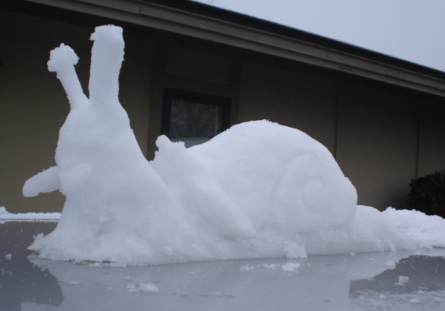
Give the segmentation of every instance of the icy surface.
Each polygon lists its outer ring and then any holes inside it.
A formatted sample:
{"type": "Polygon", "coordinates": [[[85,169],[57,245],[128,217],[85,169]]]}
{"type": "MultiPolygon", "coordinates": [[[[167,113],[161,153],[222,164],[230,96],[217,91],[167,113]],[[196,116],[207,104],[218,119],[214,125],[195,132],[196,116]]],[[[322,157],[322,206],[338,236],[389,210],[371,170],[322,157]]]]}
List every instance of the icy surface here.
{"type": "Polygon", "coordinates": [[[15,271],[16,275],[3,277],[4,290],[9,289],[3,297],[9,310],[15,310],[9,302],[12,297],[21,297],[21,310],[107,310],[147,310],[147,306],[152,310],[332,310],[340,311],[417,310],[444,310],[445,302],[444,249],[412,251],[332,256],[317,256],[305,259],[271,259],[228,261],[217,261],[154,266],[117,268],[102,263],[100,269],[81,264],[45,260],[31,256],[23,260],[8,261],[5,268],[15,271]],[[39,274],[46,276],[37,283],[46,289],[56,287],[50,295],[48,290],[36,292],[35,282],[39,274]],[[396,285],[400,275],[409,276],[408,282],[403,285],[396,285]],[[18,280],[15,293],[8,281],[18,280]],[[395,267],[389,269],[384,263],[390,260],[395,263],[395,267]],[[62,297],[58,302],[56,292],[62,297]]]}
{"type": "Polygon", "coordinates": [[[411,249],[423,246],[445,246],[445,221],[408,212],[402,222],[395,217],[392,210],[382,213],[371,207],[357,206],[357,191],[345,176],[328,150],[319,143],[301,131],[266,121],[256,121],[239,124],[201,145],[186,149],[183,143],[172,143],[165,135],[157,139],[158,152],[151,163],[145,159],[137,143],[127,115],[118,100],[118,77],[124,53],[124,44],[121,27],[101,26],[92,35],[93,44],[89,89],[90,99],[84,95],[74,69],[77,57],[72,49],[64,45],[52,51],[48,65],[50,71],[55,71],[67,92],[71,110],[60,132],[55,158],[57,165],[29,179],[23,187],[24,195],[29,196],[58,189],[67,197],[58,227],[46,237],[38,237],[30,247],[43,257],[57,260],[94,261],[109,261],[121,265],[134,265],[224,259],[277,257],[300,258],[312,255],[411,249]],[[423,235],[412,234],[412,223],[417,227],[419,222],[424,226],[423,235]]]}

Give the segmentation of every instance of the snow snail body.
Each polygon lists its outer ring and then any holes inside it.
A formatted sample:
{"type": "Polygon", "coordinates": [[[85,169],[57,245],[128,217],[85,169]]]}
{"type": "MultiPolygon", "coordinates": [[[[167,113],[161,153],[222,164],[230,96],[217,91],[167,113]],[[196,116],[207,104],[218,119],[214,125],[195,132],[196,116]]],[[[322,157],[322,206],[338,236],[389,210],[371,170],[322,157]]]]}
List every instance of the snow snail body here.
{"type": "MultiPolygon", "coordinates": [[[[63,260],[77,260],[108,261],[130,264],[164,263],[214,259],[273,257],[287,256],[294,258],[316,253],[324,247],[335,250],[354,240],[357,197],[355,188],[342,172],[332,155],[324,146],[301,131],[266,121],[251,121],[234,126],[206,143],[186,149],[183,143],[173,143],[163,135],[156,142],[159,150],[152,162],[146,160],[138,145],[127,116],[118,99],[119,84],[118,79],[124,52],[124,43],[121,28],[111,25],[98,27],[92,36],[93,44],[89,88],[90,98],[85,97],[73,67],[78,58],[69,46],[62,45],[51,52],[51,58],[48,64],[50,71],[55,71],[68,95],[71,110],[60,132],[55,158],[57,165],[30,178],[23,187],[24,196],[33,196],[39,193],[59,190],[67,197],[59,224],[53,232],[36,240],[29,248],[38,251],[42,257],[63,260]],[[308,248],[308,241],[315,241],[316,247],[308,248]],[[334,232],[347,237],[339,240],[334,232]]],[[[363,241],[357,240],[357,247],[361,247],[363,241]]]]}

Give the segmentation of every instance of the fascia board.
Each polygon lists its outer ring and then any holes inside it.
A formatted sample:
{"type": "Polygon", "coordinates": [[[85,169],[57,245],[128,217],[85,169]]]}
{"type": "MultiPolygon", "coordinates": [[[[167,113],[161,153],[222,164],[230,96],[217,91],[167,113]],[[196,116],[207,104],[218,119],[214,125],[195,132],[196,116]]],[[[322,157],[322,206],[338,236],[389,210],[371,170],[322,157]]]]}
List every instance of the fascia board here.
{"type": "Polygon", "coordinates": [[[147,27],[197,38],[266,54],[358,76],[440,96],[445,98],[445,80],[361,56],[344,52],[308,42],[254,28],[207,16],[183,11],[172,7],[144,1],[132,0],[27,0],[32,2],[69,10],[108,18],[147,27]]]}

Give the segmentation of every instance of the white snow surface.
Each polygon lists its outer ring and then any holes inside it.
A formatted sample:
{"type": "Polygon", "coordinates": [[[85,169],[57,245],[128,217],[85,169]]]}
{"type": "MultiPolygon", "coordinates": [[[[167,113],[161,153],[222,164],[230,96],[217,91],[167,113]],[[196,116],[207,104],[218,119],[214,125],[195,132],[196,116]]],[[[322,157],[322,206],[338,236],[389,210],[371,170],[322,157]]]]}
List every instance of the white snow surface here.
{"type": "Polygon", "coordinates": [[[266,121],[253,121],[236,125],[206,143],[186,149],[182,142],[173,143],[165,135],[157,139],[158,152],[151,163],[145,159],[137,143],[127,115],[118,100],[118,77],[124,53],[124,43],[121,28],[114,26],[100,26],[92,36],[93,44],[89,89],[90,99],[84,95],[74,69],[77,57],[72,49],[63,44],[51,52],[48,68],[56,72],[67,93],[71,110],[60,132],[55,158],[57,165],[30,178],[24,185],[23,192],[25,196],[34,196],[41,192],[59,190],[67,197],[60,220],[55,230],[45,237],[39,236],[30,247],[43,257],[58,260],[91,261],[108,261],[123,265],[139,265],[210,260],[275,257],[299,258],[313,255],[396,250],[422,247],[445,246],[445,221],[406,211],[403,219],[398,219],[395,209],[382,213],[371,207],[358,206],[356,189],[344,175],[333,157],[325,147],[301,131],[266,121]],[[423,234],[416,234],[420,222],[423,234]]]}
{"type": "Polygon", "coordinates": [[[6,222],[9,221],[56,221],[60,219],[60,213],[11,213],[7,211],[5,207],[0,207],[0,223],[6,222]]]}

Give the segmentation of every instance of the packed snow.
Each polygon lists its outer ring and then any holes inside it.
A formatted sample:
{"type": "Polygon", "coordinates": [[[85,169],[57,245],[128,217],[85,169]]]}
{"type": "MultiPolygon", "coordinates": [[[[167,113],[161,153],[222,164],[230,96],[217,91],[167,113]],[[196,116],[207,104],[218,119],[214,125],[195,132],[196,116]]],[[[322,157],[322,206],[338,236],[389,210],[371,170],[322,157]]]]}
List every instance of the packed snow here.
{"type": "Polygon", "coordinates": [[[78,58],[71,48],[63,44],[51,52],[47,68],[56,73],[68,96],[71,110],[60,132],[55,157],[57,165],[37,174],[25,183],[22,191],[26,197],[57,190],[65,194],[66,200],[60,220],[55,230],[46,236],[39,236],[30,247],[44,258],[79,261],[110,262],[122,265],[138,265],[228,259],[277,257],[300,258],[313,255],[397,250],[439,246],[445,248],[445,220],[407,211],[400,219],[399,212],[392,209],[382,213],[372,207],[358,206],[356,189],[344,175],[328,149],[301,131],[263,120],[248,122],[236,125],[203,144],[188,148],[181,142],[172,142],[165,136],[159,137],[156,143],[159,150],[152,162],[146,160],[138,145],[127,116],[118,99],[119,84],[118,79],[124,53],[122,28],[110,25],[98,27],[92,36],[93,44],[88,98],[83,92],[74,68],[78,58]]]}

